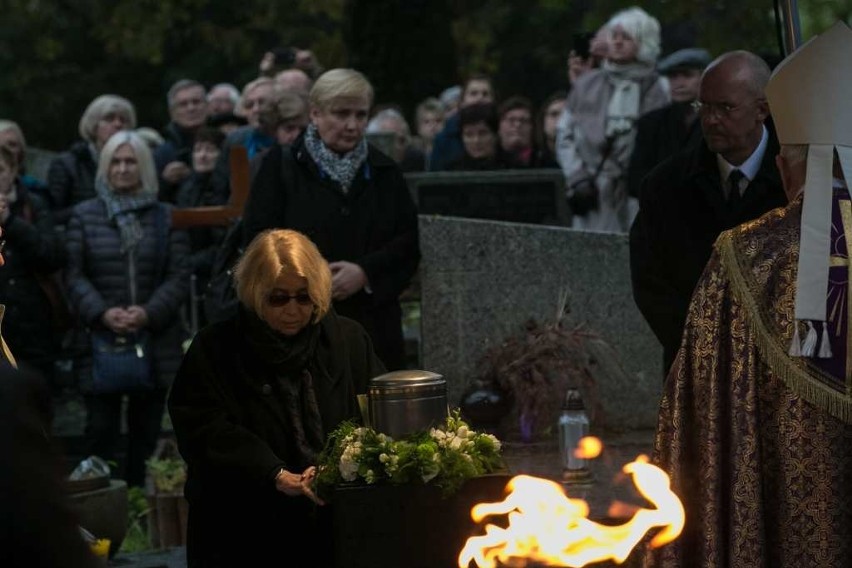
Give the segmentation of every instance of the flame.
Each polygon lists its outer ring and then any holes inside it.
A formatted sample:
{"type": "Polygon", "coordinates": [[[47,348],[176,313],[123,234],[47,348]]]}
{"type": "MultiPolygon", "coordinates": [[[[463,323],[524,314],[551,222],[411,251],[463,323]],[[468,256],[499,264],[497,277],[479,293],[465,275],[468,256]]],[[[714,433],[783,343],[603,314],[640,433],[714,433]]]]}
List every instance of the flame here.
{"type": "Polygon", "coordinates": [[[599,457],[602,451],[603,447],[602,441],[598,438],[593,436],[587,436],[580,439],[577,447],[574,451],[574,457],[582,459],[593,459],[599,457]]]}
{"type": "Polygon", "coordinates": [[[639,456],[635,461],[624,465],[623,472],[631,474],[638,491],[656,508],[652,509],[638,508],[630,520],[621,525],[613,526],[602,525],[588,519],[589,507],[584,500],[568,498],[560,485],[551,481],[524,475],[514,477],[507,486],[509,493],[502,503],[480,503],[471,510],[472,519],[477,523],[490,516],[508,515],[508,526],[503,528],[490,524],[486,525],[484,535],[469,538],[459,555],[458,564],[460,568],[467,568],[472,560],[480,568],[495,568],[498,561],[509,565],[513,560],[524,559],[546,564],[578,568],[594,562],[613,560],[618,563],[623,562],[649,529],[663,527],[651,541],[651,547],[659,547],[675,539],[681,533],[685,520],[684,509],[679,499],[670,489],[670,480],[664,471],[648,463],[647,456],[639,456]]]}

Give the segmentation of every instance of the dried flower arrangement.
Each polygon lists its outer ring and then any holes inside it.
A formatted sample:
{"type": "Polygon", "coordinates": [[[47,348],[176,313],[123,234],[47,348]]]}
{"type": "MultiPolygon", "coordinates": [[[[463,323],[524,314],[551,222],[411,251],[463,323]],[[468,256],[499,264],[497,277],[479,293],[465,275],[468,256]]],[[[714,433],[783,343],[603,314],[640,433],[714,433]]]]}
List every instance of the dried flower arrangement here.
{"type": "Polygon", "coordinates": [[[476,376],[479,384],[498,389],[509,395],[513,402],[512,411],[503,419],[504,438],[509,441],[519,438],[526,442],[547,439],[558,417],[567,388],[578,388],[581,392],[592,424],[600,426],[603,421],[603,413],[598,392],[596,378],[598,358],[603,351],[613,352],[598,334],[582,325],[569,327],[564,317],[567,312],[568,292],[563,290],[560,295],[554,322],[539,323],[531,319],[527,321],[521,333],[510,337],[501,344],[490,349],[478,360],[476,376]]]}

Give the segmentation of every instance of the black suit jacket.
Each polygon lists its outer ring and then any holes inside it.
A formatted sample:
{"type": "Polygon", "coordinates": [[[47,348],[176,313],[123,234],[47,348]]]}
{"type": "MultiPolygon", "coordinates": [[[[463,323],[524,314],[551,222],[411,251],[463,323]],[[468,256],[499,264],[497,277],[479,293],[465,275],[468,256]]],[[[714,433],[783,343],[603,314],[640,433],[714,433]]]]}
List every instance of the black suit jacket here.
{"type": "Polygon", "coordinates": [[[700,122],[697,118],[687,127],[686,118],[691,103],[672,103],[664,107],[645,114],[637,122],[635,143],[628,170],[628,192],[630,196],[638,198],[642,182],[646,175],[667,158],[688,148],[692,148],[699,144],[702,138],[700,122]]]}
{"type": "Polygon", "coordinates": [[[770,210],[787,204],[775,162],[779,147],[772,124],[767,124],[769,142],[758,173],[745,190],[738,209],[732,213],[727,209],[715,154],[710,151],[703,140],[696,147],[672,156],[649,173],[642,184],[639,212],[630,231],[631,273],[634,298],[640,310],[664,348],[665,372],[670,368],[679,347],[689,304],[693,291],[711,254],[713,244],[721,232],[758,217],[770,210]]]}

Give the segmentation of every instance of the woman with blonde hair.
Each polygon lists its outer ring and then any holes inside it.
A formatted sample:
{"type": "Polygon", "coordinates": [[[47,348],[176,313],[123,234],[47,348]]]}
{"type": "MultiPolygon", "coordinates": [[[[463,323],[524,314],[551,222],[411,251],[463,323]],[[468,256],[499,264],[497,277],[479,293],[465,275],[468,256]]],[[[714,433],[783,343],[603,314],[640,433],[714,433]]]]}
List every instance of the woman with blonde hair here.
{"type": "Polygon", "coordinates": [[[310,125],[291,145],[272,147],[264,158],[254,179],[243,217],[245,244],[263,231],[272,228],[289,228],[303,232],[311,238],[330,263],[332,278],[332,299],[337,312],[362,324],[372,339],[379,357],[390,370],[404,368],[405,362],[399,295],[407,287],[419,261],[418,232],[416,210],[400,169],[392,159],[367,143],[365,133],[373,98],[373,88],[363,74],[351,69],[334,69],[323,74],[314,84],[309,97],[310,125]]]}
{"type": "Polygon", "coordinates": [[[316,246],[303,234],[290,230],[263,231],[253,240],[236,266],[234,277],[240,305],[236,316],[203,329],[194,339],[174,383],[169,400],[169,410],[182,457],[189,463],[185,494],[190,504],[187,553],[189,566],[252,565],[277,557],[294,566],[326,566],[331,548],[323,524],[327,514],[311,488],[325,436],[344,420],[360,418],[356,395],[366,392],[368,380],[385,372],[363,327],[332,311],[332,273],[316,246]]]}
{"type": "Polygon", "coordinates": [[[63,226],[67,223],[72,207],[82,201],[95,196],[95,180],[100,152],[112,135],[120,131],[136,128],[136,114],[133,104],[125,98],[115,95],[107,94],[96,97],[86,108],[79,122],[78,129],[81,140],[76,142],[67,150],[54,159],[49,168],[47,184],[56,223],[63,226]]]}
{"type": "Polygon", "coordinates": [[[595,231],[626,233],[638,209],[638,201],[627,194],[627,171],[635,140],[636,122],[640,116],[669,103],[668,85],[655,71],[656,60],[660,52],[660,26],[657,20],[637,6],[616,13],[607,23],[603,32],[608,41],[607,58],[601,67],[582,74],[573,86],[557,128],[556,156],[566,180],[574,228],[595,231]]]}
{"type": "Polygon", "coordinates": [[[183,333],[178,315],[188,292],[188,243],[186,232],[172,229],[170,207],[157,201],[158,186],[154,163],[148,146],[138,134],[128,131],[115,133],[102,148],[95,183],[97,196],[73,207],[66,231],[66,247],[68,254],[65,276],[71,305],[90,334],[92,356],[83,362],[78,376],[87,407],[86,433],[89,453],[115,460],[120,432],[122,400],[127,394],[128,445],[126,475],[129,484],[138,486],[144,483],[145,462],[153,452],[160,430],[166,392],[180,362],[183,333]],[[133,347],[137,357],[111,365],[103,356],[133,347]],[[140,372],[133,382],[121,374],[130,364],[139,364],[140,372]]]}

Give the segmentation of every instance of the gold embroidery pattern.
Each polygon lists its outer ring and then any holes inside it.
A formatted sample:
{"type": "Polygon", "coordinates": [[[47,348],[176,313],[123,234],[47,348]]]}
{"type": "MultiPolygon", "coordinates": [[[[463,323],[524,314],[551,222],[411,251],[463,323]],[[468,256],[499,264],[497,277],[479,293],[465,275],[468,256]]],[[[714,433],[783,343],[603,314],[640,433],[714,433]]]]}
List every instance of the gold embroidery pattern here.
{"type": "Polygon", "coordinates": [[[798,259],[799,221],[801,213],[801,199],[786,208],[774,211],[758,220],[722,234],[717,242],[723,266],[732,282],[732,289],[737,298],[747,306],[751,325],[755,334],[759,350],[775,373],[782,378],[789,388],[819,408],[848,423],[852,423],[852,378],[848,373],[842,391],[830,386],[838,384],[838,379],[827,375],[806,358],[796,358],[788,356],[788,349],[794,330],[795,283],[798,259]]]}
{"type": "Polygon", "coordinates": [[[687,514],[685,532],[673,544],[645,554],[644,566],[704,568],[839,568],[847,566],[852,555],[852,426],[801,396],[787,381],[795,373],[811,373],[811,368],[791,362],[784,348],[784,365],[776,367],[780,355],[766,356],[768,346],[784,344],[792,336],[793,292],[797,256],[779,252],[767,258],[768,250],[782,251],[781,243],[798,243],[798,220],[801,209],[795,203],[721,237],[691,302],[682,346],[665,387],[655,442],[655,461],[671,475],[673,489],[683,499],[687,514]],[[776,247],[763,248],[758,239],[749,238],[753,231],[777,234],[776,247]],[[766,298],[766,305],[746,302],[747,298],[766,298]],[[744,283],[762,286],[758,295],[744,283]],[[776,329],[765,321],[784,331],[767,340],[776,329]]]}

